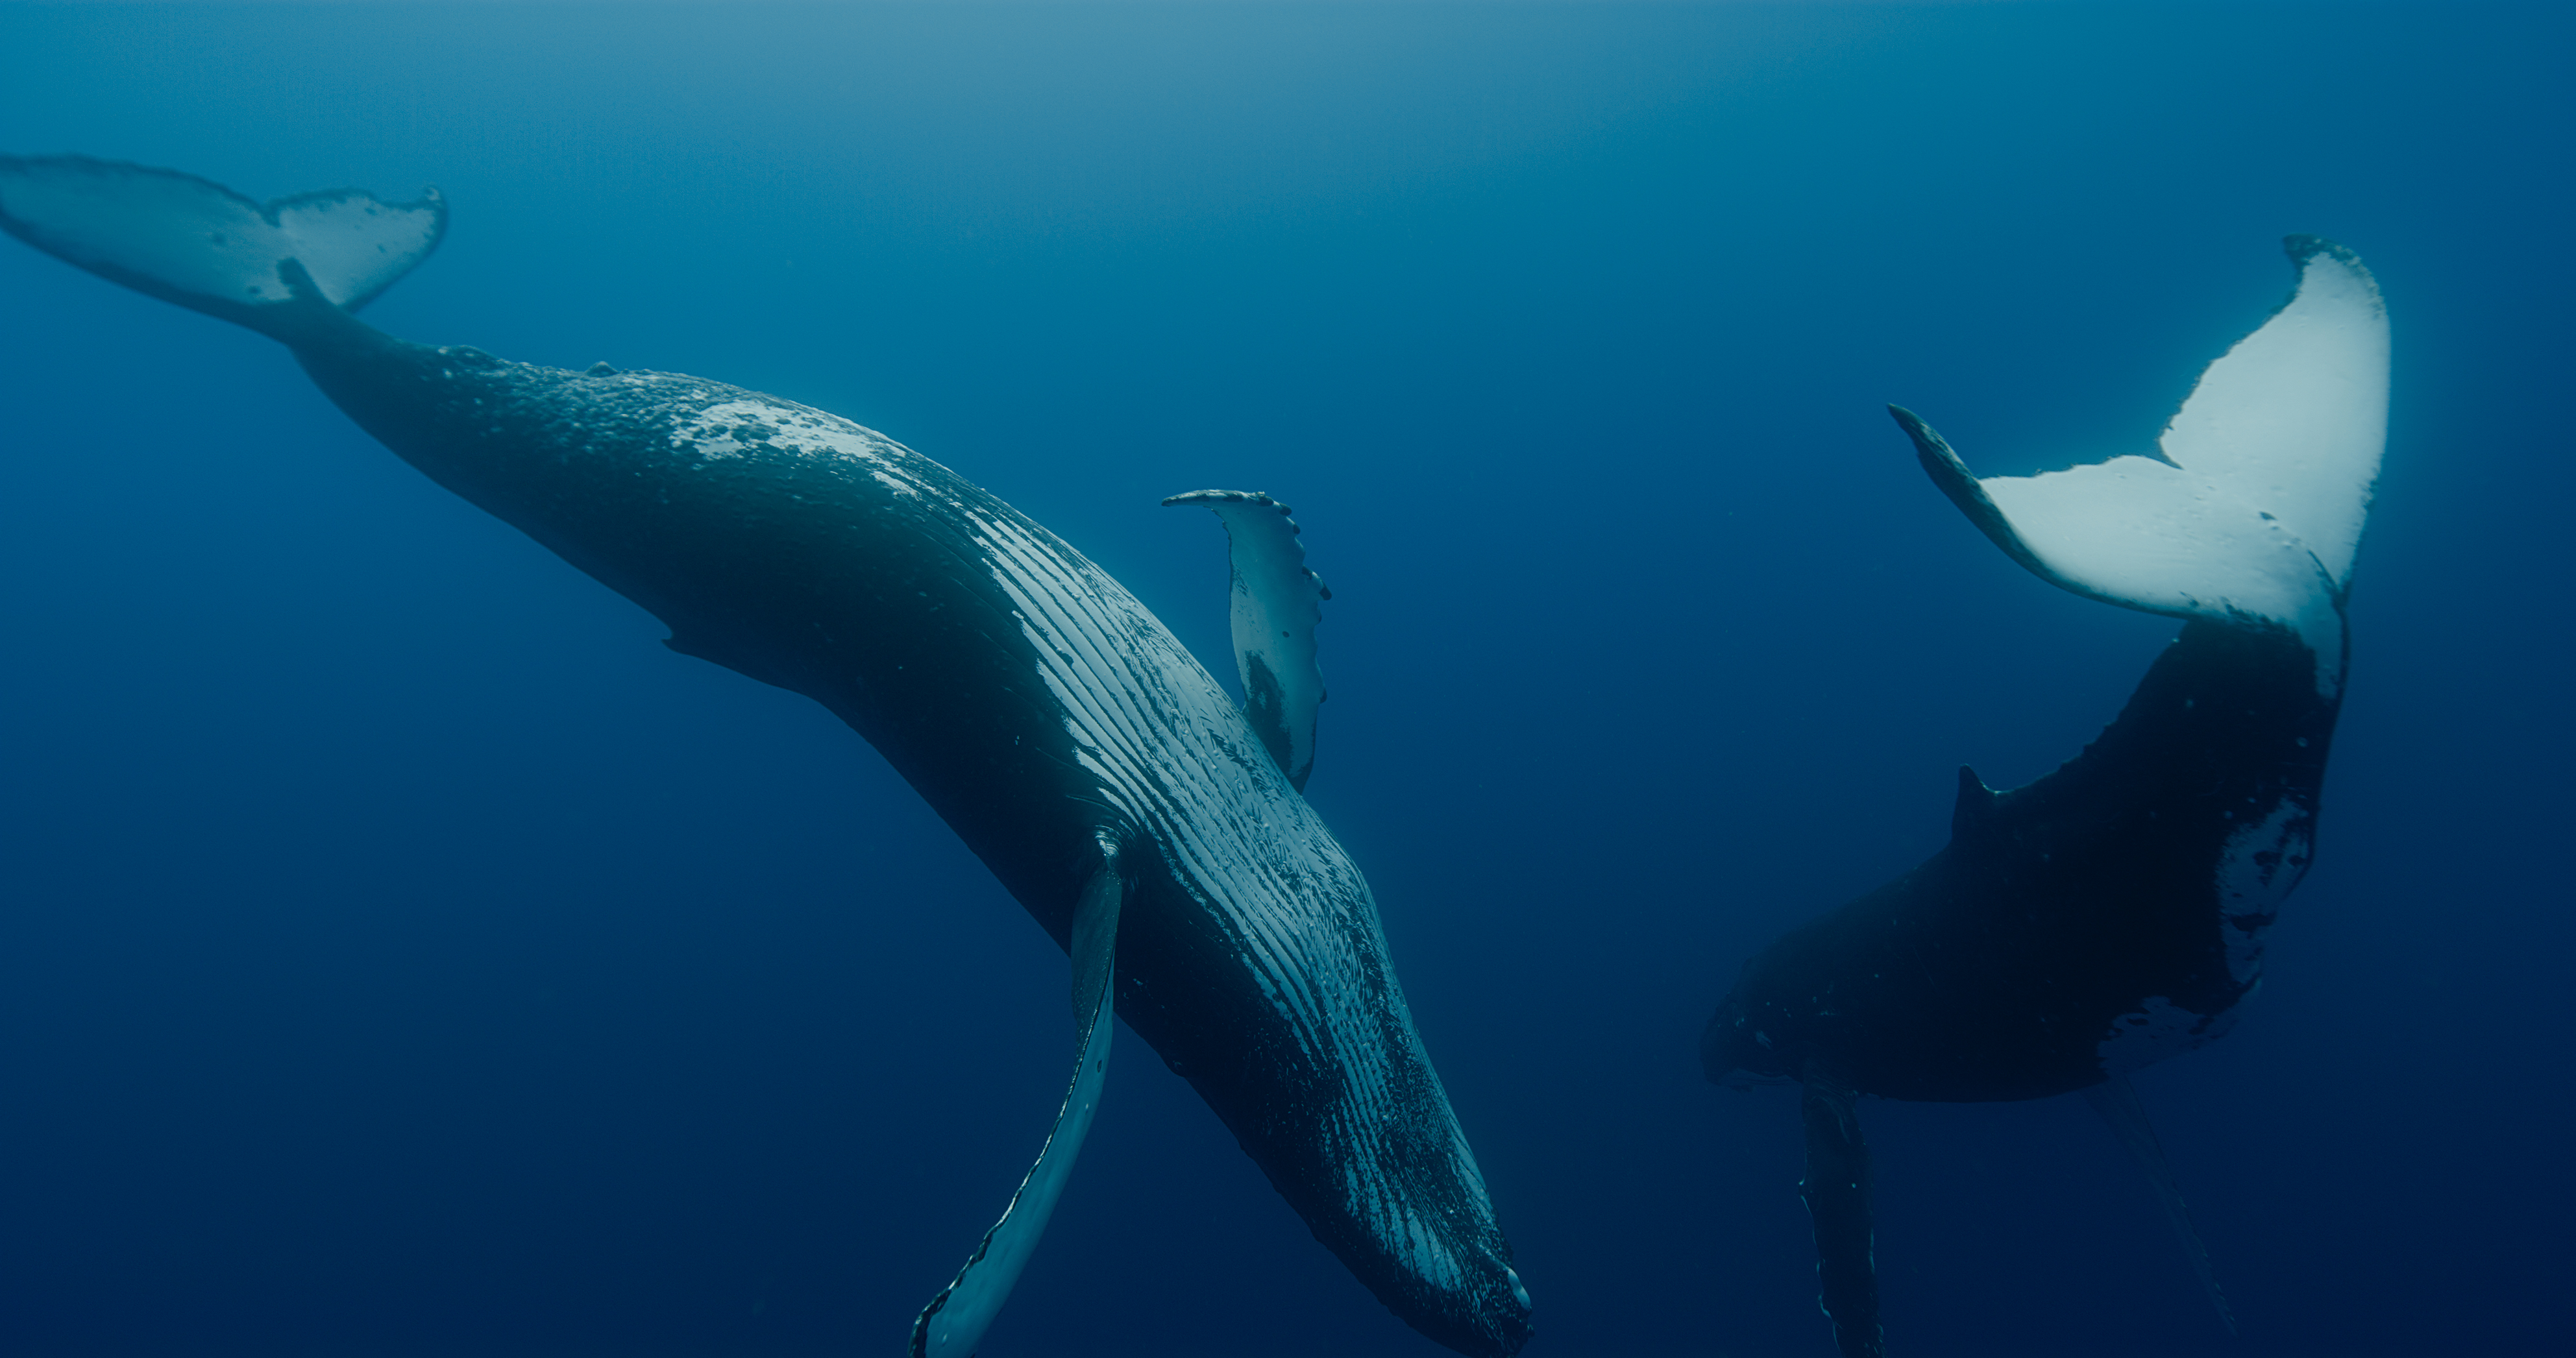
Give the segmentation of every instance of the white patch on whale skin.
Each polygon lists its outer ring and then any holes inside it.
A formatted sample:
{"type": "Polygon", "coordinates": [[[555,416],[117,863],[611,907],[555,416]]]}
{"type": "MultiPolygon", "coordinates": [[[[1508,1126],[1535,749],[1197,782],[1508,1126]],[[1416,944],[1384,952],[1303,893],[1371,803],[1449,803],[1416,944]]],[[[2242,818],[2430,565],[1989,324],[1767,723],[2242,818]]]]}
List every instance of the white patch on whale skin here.
{"type": "Polygon", "coordinates": [[[2281,902],[2303,877],[2311,858],[2314,818],[2307,809],[2285,798],[2262,821],[2245,825],[2229,838],[2221,852],[2215,874],[2222,937],[2230,977],[2244,988],[2234,1005],[2206,1017],[2174,1004],[2168,996],[2149,997],[2139,1010],[2118,1016],[2096,1050],[2106,1074],[2120,1076],[2218,1039],[2232,1026],[2238,1009],[2259,989],[2263,947],[2281,902]]]}
{"type": "Polygon", "coordinates": [[[1337,1076],[1325,1139],[1344,1156],[1334,1168],[1346,1211],[1424,1287],[1444,1292],[1467,1288],[1489,1262],[1468,1256],[1496,1233],[1484,1180],[1429,1062],[1394,977],[1374,900],[1363,878],[1212,677],[1124,587],[1051,536],[1006,513],[970,512],[981,548],[1039,660],[1039,678],[1059,705],[1083,766],[1099,777],[1104,795],[1157,847],[1178,882],[1222,924],[1263,994],[1295,1035],[1302,1057],[1337,1076]]]}
{"type": "Polygon", "coordinates": [[[2176,1005],[2168,996],[2147,997],[2140,1010],[2118,1016],[2097,1047],[2097,1056],[2106,1075],[2126,1075],[2167,1058],[2193,1050],[2223,1035],[2232,1022],[2233,1008],[2208,1018],[2176,1005]]]}
{"type": "Polygon", "coordinates": [[[862,464],[877,481],[897,494],[918,498],[924,491],[901,465],[913,453],[876,432],[829,413],[788,403],[763,400],[737,399],[714,404],[681,417],[671,437],[674,446],[688,449],[707,461],[742,458],[761,446],[809,456],[845,459],[862,464]]]}
{"type": "Polygon", "coordinates": [[[2306,809],[2285,799],[2264,821],[2246,826],[2230,837],[2222,851],[2216,874],[2223,934],[2231,977],[2241,985],[2250,985],[2260,977],[2262,948],[2281,902],[2302,878],[2312,856],[2313,818],[2306,809]]]}

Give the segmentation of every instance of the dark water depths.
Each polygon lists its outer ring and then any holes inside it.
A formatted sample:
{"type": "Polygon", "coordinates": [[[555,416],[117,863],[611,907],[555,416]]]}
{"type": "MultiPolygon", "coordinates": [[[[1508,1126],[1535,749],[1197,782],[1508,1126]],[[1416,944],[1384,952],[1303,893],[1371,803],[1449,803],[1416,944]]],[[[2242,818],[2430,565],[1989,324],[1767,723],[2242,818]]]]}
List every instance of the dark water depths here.
{"type": "MultiPolygon", "coordinates": [[[[1792,1090],[1716,1091],[1696,1068],[1698,1027],[1754,949],[1939,847],[1960,761],[2002,787],[2053,768],[2113,714],[2174,624],[2055,592],[2005,560],[1929,487],[1879,403],[1918,408],[1983,472],[2027,471],[2146,448],[2196,372],[2287,293],[2284,232],[2324,233],[2362,252],[2388,293],[2398,347],[2390,450],[2353,597],[2354,665],[2314,871],[2273,934],[2266,992],[2224,1043],[2140,1078],[2246,1332],[2221,1336],[2139,1178],[2082,1104],[1869,1105],[1890,1344],[1909,1355],[2560,1352],[2570,1207],[2567,527],[2569,23],[2539,10],[2356,6],[723,8],[108,7],[0,9],[0,151],[74,151],[186,168],[261,197],[345,184],[450,195],[448,244],[368,314],[392,333],[535,361],[685,370],[822,406],[884,430],[989,486],[1113,570],[1229,681],[1220,531],[1155,499],[1206,485],[1268,489],[1295,505],[1334,597],[1321,638],[1330,688],[1311,796],[1372,879],[1411,998],[1540,1306],[1541,1354],[1821,1355],[1792,1090]]],[[[891,1354],[1022,1173],[1062,1089],[1063,956],[860,740],[810,703],[660,649],[658,624],[367,441],[264,339],[117,289],[10,243],[0,277],[0,1350],[27,1355],[891,1354]]],[[[1126,1036],[1084,1163],[986,1355],[1431,1354],[1339,1269],[1184,1085],[1126,1036]]]]}

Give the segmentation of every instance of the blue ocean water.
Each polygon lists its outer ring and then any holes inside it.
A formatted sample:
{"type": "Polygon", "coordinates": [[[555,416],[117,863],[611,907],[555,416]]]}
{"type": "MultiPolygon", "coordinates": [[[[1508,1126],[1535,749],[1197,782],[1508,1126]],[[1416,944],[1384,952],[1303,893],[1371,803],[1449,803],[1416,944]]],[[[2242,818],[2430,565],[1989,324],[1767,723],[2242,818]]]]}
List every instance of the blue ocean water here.
{"type": "MultiPolygon", "coordinates": [[[[2576,492],[2558,409],[2571,354],[2569,21],[2543,8],[2234,4],[0,7],[0,152],[76,152],[188,169],[261,198],[341,185],[448,195],[450,239],[367,316],[390,333],[538,362],[683,370],[821,406],[885,431],[988,486],[1107,566],[1231,683],[1220,531],[1154,501],[1202,485],[1268,489],[1295,506],[1331,601],[1315,803],[1372,880],[1412,1004],[1537,1298],[1540,1354],[1823,1355],[1792,1092],[1707,1086],[1695,1040],[1741,963],[1781,930],[1903,871],[1944,842],[1959,762],[2008,787],[2054,768],[2113,715],[2174,624],[2056,592],[2005,560],[1928,485],[1881,403],[1921,410],[1981,472],[2024,472],[2146,448],[2197,372],[2287,293],[2284,232],[2340,239],[2377,270],[2397,336],[2390,447],[2352,599],[2353,678],[2327,786],[2319,862],[2274,931],[2265,992],[2226,1041],[2139,1078],[2245,1332],[2220,1332],[2133,1167],[2081,1103],[1868,1104],[1889,1342],[1907,1355],[2562,1352],[2570,1100],[2566,523],[2576,492]]],[[[890,1354],[1018,1181],[1063,1089],[1065,959],[876,753],[813,703],[664,650],[654,620],[375,446],[269,340],[116,288],[11,243],[0,251],[0,768],[0,1350],[27,1355],[890,1354]]],[[[1049,1235],[984,1354],[1432,1354],[1312,1240],[1189,1088],[1127,1035],[1097,1125],[1049,1235]]]]}

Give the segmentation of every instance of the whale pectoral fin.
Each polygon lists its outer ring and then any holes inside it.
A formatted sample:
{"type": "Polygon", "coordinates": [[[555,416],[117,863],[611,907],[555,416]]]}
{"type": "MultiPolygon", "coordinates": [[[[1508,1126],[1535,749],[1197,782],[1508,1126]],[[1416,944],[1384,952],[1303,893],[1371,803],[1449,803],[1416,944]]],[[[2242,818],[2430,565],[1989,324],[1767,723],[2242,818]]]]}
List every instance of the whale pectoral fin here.
{"type": "Polygon", "coordinates": [[[276,335],[291,318],[296,295],[280,265],[298,261],[323,299],[354,312],[433,251],[446,229],[446,207],[434,188],[412,204],[386,203],[356,189],[311,193],[261,204],[203,178],[175,171],[76,156],[0,157],[0,229],[67,262],[166,301],[276,335]]]}
{"type": "Polygon", "coordinates": [[[2346,584],[2384,443],[2389,351],[2387,317],[2373,278],[2350,251],[2312,237],[2292,237],[2285,243],[2301,275],[2295,295],[2269,321],[2209,366],[2162,436],[2158,456],[2125,456],[2028,477],[1975,477],[1941,436],[1909,411],[1890,407],[1935,483],[2015,561],[2077,594],[2150,612],[2227,621],[2263,619],[2309,633],[2346,584]]]}
{"type": "Polygon", "coordinates": [[[1884,1346],[1874,1268],[1868,1153],[1857,1121],[1854,1092],[1811,1067],[1803,1078],[1801,1104],[1805,1128],[1806,1170],[1800,1189],[1810,1212],[1817,1252],[1821,1307],[1831,1320],[1841,1358],[1883,1358],[1884,1346]]]}
{"type": "Polygon", "coordinates": [[[1078,904],[1072,931],[1072,993],[1077,1030],[1076,1063],[1068,1092],[1041,1152],[1003,1212],[952,1281],[919,1313],[910,1339],[909,1358],[969,1358],[999,1312],[1037,1244],[1068,1179],[1094,1114],[1103,1084],[1114,1022],[1111,1013],[1116,927],[1125,885],[1113,859],[1089,878],[1078,904]]]}
{"type": "Polygon", "coordinates": [[[1162,505],[1206,505],[1225,523],[1229,536],[1232,573],[1231,624],[1247,719],[1292,785],[1301,791],[1311,773],[1318,706],[1326,695],[1316,656],[1314,630],[1321,620],[1320,603],[1332,596],[1319,575],[1306,567],[1298,528],[1287,507],[1261,492],[1205,490],[1168,497],[1162,505]]]}
{"type": "Polygon", "coordinates": [[[2231,1336],[2238,1333],[2230,1307],[2216,1279],[2210,1257],[2191,1220],[2179,1182],[2159,1143],[2132,1083],[2125,1076],[2115,1075],[2101,1084],[2083,1089],[2082,1094],[2139,1163],[2159,1198],[2169,1222],[2197,1278],[2231,1336]]]}

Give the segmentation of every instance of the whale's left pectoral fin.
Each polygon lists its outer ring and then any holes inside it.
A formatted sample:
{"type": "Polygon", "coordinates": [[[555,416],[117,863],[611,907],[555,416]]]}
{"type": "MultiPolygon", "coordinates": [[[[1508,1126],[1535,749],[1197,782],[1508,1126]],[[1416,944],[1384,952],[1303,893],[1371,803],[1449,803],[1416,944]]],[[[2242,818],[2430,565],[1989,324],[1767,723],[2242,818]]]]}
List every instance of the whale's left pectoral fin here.
{"type": "Polygon", "coordinates": [[[2237,623],[2256,621],[2286,626],[2318,640],[2348,581],[2384,445],[2389,369],[2389,322],[2375,281],[2353,252],[2310,236],[2284,242],[2300,276],[2295,294],[2270,320],[2210,365],[2162,435],[2156,456],[2127,455],[2032,476],[1975,477],[1942,437],[1909,411],[1890,407],[1933,480],[2007,555],[2042,577],[2081,595],[2151,612],[2237,623]]]}
{"type": "Polygon", "coordinates": [[[999,1313],[1043,1233],[1070,1174],[1091,1122],[1102,1090],[1113,1027],[1112,998],[1116,928],[1125,885],[1114,858],[1091,876],[1078,904],[1072,930],[1073,1000],[1077,1033],[1075,1069],[1067,1095],[1041,1152],[1002,1214],[955,1277],[917,1316],[909,1346],[909,1358],[969,1358],[999,1313]]]}
{"type": "Polygon", "coordinates": [[[2132,1083],[2124,1076],[2115,1075],[2101,1084],[2086,1088],[2082,1093],[2134,1157],[2157,1194],[2169,1222],[2197,1278],[2231,1336],[2238,1333],[2232,1311],[2216,1279],[2211,1259],[2193,1224],[2176,1175],[2165,1156],[2132,1083]]]}
{"type": "Polygon", "coordinates": [[[1832,1323],[1840,1358],[1885,1358],[1874,1264],[1869,1157],[1857,1119],[1854,1091],[1812,1065],[1802,1078],[1802,1114],[1805,1127],[1806,1169],[1800,1188],[1810,1212],[1817,1254],[1820,1305],[1832,1323]]]}
{"type": "Polygon", "coordinates": [[[1228,528],[1232,572],[1231,624],[1247,719],[1292,785],[1302,792],[1312,768],[1318,707],[1326,695],[1316,656],[1314,630],[1321,620],[1320,603],[1332,596],[1319,575],[1307,568],[1298,528],[1287,507],[1261,492],[1204,490],[1168,497],[1162,505],[1201,505],[1212,509],[1228,528]]]}

